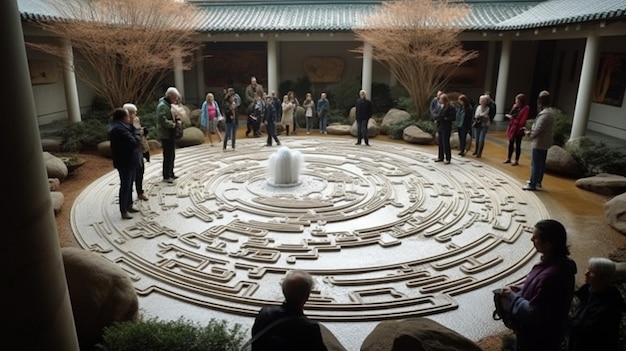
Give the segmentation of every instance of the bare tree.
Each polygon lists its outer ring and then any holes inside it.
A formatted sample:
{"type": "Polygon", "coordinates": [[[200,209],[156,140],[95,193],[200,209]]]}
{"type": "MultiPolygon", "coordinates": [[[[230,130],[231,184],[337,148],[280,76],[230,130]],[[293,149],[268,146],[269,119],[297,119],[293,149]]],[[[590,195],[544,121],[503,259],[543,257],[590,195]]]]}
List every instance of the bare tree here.
{"type": "Polygon", "coordinates": [[[189,69],[194,60],[189,59],[198,45],[191,39],[195,33],[188,20],[198,11],[186,2],[172,0],[47,0],[58,13],[60,20],[40,22],[42,28],[60,39],[60,43],[29,43],[31,46],[60,58],[66,59],[70,53],[60,44],[64,41],[69,41],[76,53],[74,69],[78,78],[84,81],[112,108],[127,102],[142,103],[150,99],[159,84],[178,62],[181,69],[189,69]]]}
{"type": "MultiPolygon", "coordinates": [[[[478,56],[477,52],[464,50],[458,36],[463,30],[461,24],[470,11],[469,7],[462,2],[445,0],[400,0],[396,1],[383,2],[380,11],[367,17],[362,27],[354,29],[358,38],[372,46],[373,58],[389,69],[398,82],[407,90],[420,116],[426,116],[428,112],[428,103],[434,92],[443,88],[457,68],[464,63],[478,56]]],[[[363,53],[363,47],[354,50],[363,53]]]]}

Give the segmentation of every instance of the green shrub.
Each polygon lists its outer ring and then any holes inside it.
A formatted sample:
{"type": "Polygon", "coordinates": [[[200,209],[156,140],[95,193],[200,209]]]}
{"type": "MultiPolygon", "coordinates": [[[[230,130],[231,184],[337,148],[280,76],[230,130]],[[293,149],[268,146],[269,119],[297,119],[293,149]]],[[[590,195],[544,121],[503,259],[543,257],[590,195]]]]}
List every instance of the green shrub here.
{"type": "Polygon", "coordinates": [[[229,327],[226,321],[217,321],[213,319],[204,327],[197,323],[181,318],[175,321],[161,321],[156,318],[135,322],[128,322],[116,323],[104,330],[103,341],[96,346],[96,350],[105,351],[238,351],[247,339],[239,323],[229,327]]]}
{"type": "Polygon", "coordinates": [[[307,75],[299,78],[294,81],[289,80],[281,82],[279,86],[279,96],[282,102],[282,96],[287,95],[288,91],[293,91],[296,98],[298,99],[299,103],[303,102],[306,96],[306,93],[310,92],[313,93],[311,83],[307,75]]]}
{"type": "Polygon", "coordinates": [[[572,121],[562,111],[557,109],[554,116],[553,137],[553,144],[563,147],[569,139],[571,132],[572,125],[572,121]]]}
{"type": "Polygon", "coordinates": [[[62,148],[64,152],[79,152],[86,149],[95,149],[99,142],[107,140],[108,136],[107,129],[108,123],[104,123],[94,117],[90,119],[85,119],[80,122],[71,123],[67,121],[62,121],[54,122],[61,125],[62,127],[60,134],[63,139],[62,148]]]}
{"type": "Polygon", "coordinates": [[[409,97],[401,97],[403,96],[396,98],[395,104],[396,108],[406,111],[412,116],[417,116],[417,110],[411,98],[409,97]]]}
{"type": "Polygon", "coordinates": [[[387,136],[393,139],[402,139],[404,129],[412,125],[416,126],[421,129],[421,130],[434,136],[436,133],[436,129],[434,125],[430,120],[426,120],[418,119],[410,118],[412,119],[402,121],[394,124],[390,125],[387,133],[387,136]]]}
{"type": "Polygon", "coordinates": [[[567,147],[568,150],[581,167],[582,172],[586,176],[592,176],[601,173],[608,173],[626,176],[626,156],[619,151],[610,149],[605,143],[594,141],[588,138],[581,138],[578,143],[578,147],[567,147]]]}
{"type": "Polygon", "coordinates": [[[349,118],[348,118],[347,114],[345,114],[343,110],[334,109],[330,109],[327,118],[329,124],[333,123],[337,123],[345,125],[350,124],[349,118]]]}
{"type": "Polygon", "coordinates": [[[360,79],[345,79],[329,89],[329,93],[332,97],[332,100],[329,96],[330,103],[334,105],[334,108],[342,111],[346,116],[349,111],[355,104],[359,92],[361,88],[360,79]]]}

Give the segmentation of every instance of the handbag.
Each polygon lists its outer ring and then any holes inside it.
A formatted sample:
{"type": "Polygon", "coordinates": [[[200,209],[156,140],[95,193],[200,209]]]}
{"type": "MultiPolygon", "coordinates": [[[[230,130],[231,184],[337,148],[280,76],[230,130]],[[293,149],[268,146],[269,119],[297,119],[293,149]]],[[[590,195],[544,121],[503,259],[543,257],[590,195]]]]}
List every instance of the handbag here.
{"type": "Polygon", "coordinates": [[[501,289],[494,289],[493,292],[494,310],[491,317],[495,320],[502,320],[505,326],[512,330],[516,330],[516,324],[513,318],[513,315],[510,310],[510,307],[505,299],[501,296],[501,289]]]}
{"type": "Polygon", "coordinates": [[[177,123],[176,122],[175,127],[173,130],[173,135],[174,139],[178,140],[182,138],[183,134],[183,127],[182,123],[177,123]]]}
{"type": "Polygon", "coordinates": [[[482,126],[482,120],[480,119],[476,119],[473,121],[472,128],[481,128],[482,126]]]}

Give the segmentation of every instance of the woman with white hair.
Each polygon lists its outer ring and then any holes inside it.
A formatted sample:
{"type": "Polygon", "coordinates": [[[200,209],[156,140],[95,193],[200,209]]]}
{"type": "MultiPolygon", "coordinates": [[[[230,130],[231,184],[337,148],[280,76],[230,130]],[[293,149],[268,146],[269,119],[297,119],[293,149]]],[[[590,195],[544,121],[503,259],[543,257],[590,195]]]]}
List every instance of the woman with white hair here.
{"type": "Polygon", "coordinates": [[[131,122],[135,129],[140,134],[140,148],[141,153],[139,165],[135,177],[135,186],[139,201],[140,200],[147,201],[148,197],[144,193],[143,186],[144,168],[144,157],[149,163],[150,155],[150,148],[146,138],[146,129],[142,127],[140,119],[137,114],[137,106],[131,103],[127,103],[122,106],[129,113],[131,122]]]}
{"type": "Polygon", "coordinates": [[[613,278],[615,271],[615,263],[607,258],[599,258],[595,257],[588,260],[588,267],[585,273],[585,284],[574,293],[580,302],[569,320],[568,351],[600,350],[613,351],[618,350],[620,322],[626,307],[620,292],[613,283],[613,278]]]}

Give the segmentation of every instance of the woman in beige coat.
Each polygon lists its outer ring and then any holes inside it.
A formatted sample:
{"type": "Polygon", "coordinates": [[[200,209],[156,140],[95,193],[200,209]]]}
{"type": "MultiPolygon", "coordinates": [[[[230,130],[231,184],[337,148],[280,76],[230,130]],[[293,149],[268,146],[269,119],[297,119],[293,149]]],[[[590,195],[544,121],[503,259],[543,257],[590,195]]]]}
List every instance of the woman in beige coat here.
{"type": "MultiPolygon", "coordinates": [[[[289,100],[288,96],[286,94],[283,98],[282,109],[282,123],[285,127],[286,135],[290,135],[289,134],[290,127],[294,125],[294,119],[295,103],[289,100]]],[[[295,127],[294,130],[295,132],[295,127]]]]}

